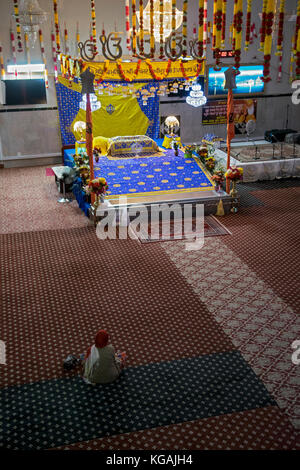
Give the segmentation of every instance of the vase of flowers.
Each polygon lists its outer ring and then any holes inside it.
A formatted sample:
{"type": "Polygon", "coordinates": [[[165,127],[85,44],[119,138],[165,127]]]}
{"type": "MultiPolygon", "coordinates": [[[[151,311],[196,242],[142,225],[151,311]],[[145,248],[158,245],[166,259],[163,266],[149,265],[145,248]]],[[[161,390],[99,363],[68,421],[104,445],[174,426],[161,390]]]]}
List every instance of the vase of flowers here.
{"type": "Polygon", "coordinates": [[[187,158],[191,158],[193,155],[194,149],[195,151],[195,146],[193,145],[188,145],[184,147],[184,157],[187,158]]]}
{"type": "Polygon", "coordinates": [[[91,194],[95,194],[95,201],[93,205],[95,211],[98,207],[100,202],[103,203],[105,198],[105,195],[108,189],[108,185],[106,180],[104,177],[100,177],[89,181],[87,185],[84,188],[85,193],[91,195],[91,194]]]}
{"type": "Polygon", "coordinates": [[[213,173],[212,179],[216,184],[216,190],[217,192],[221,192],[223,190],[223,186],[222,185],[224,181],[224,169],[222,168],[217,169],[219,170],[215,170],[214,175],[213,173]]]}
{"type": "Polygon", "coordinates": [[[236,185],[238,181],[242,180],[243,176],[243,168],[234,166],[232,166],[226,171],[225,176],[227,178],[231,181],[232,185],[232,190],[231,188],[230,194],[232,198],[236,198],[238,194],[237,192],[236,185]]]}

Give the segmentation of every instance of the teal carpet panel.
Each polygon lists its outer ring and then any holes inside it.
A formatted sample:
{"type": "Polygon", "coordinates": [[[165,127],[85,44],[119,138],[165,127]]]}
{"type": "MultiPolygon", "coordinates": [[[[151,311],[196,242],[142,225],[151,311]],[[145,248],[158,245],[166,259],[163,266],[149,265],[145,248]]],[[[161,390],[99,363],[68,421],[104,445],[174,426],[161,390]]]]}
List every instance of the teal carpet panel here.
{"type": "Polygon", "coordinates": [[[82,441],[194,420],[264,407],[276,404],[262,383],[237,350],[223,353],[127,368],[115,383],[105,385],[87,386],[79,376],[69,377],[5,388],[0,390],[1,412],[0,435],[0,446],[7,449],[22,450],[51,448],[82,441]]]}

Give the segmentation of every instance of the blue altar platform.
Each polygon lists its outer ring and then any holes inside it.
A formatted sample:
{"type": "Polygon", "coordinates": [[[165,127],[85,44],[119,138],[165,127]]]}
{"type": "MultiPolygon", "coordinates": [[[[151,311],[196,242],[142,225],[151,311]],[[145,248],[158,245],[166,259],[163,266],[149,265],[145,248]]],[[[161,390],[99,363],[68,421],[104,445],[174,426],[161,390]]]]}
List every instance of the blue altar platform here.
{"type": "MultiPolygon", "coordinates": [[[[209,174],[199,165],[197,158],[185,158],[183,153],[180,149],[178,157],[174,155],[174,150],[161,148],[162,139],[158,139],[157,142],[162,151],[160,156],[138,156],[131,158],[118,158],[105,156],[101,156],[98,162],[94,162],[94,173],[95,177],[105,177],[109,186],[107,193],[107,198],[112,199],[117,198],[122,195],[123,196],[131,197],[143,195],[160,195],[201,191],[213,190],[214,186],[209,174]]],[[[86,197],[82,191],[80,178],[75,185],[73,191],[79,205],[86,214],[88,213],[89,205],[86,201],[86,197]]],[[[75,150],[70,149],[64,151],[64,165],[74,167],[74,161],[73,157],[75,150]]]]}

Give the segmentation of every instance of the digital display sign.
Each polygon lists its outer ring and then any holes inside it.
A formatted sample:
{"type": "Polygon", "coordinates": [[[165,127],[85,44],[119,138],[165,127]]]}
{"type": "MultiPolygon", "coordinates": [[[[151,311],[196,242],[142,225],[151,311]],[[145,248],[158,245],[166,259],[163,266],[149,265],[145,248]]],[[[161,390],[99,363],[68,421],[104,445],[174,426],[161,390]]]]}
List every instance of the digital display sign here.
{"type": "MultiPolygon", "coordinates": [[[[240,74],[236,76],[236,82],[237,88],[233,89],[233,94],[255,94],[264,92],[264,83],[261,78],[263,77],[263,65],[252,65],[248,66],[240,66],[240,74]]],[[[208,95],[210,96],[227,95],[227,89],[224,89],[225,81],[225,77],[224,73],[229,67],[224,67],[217,71],[216,71],[210,66],[208,76],[208,95]]]]}

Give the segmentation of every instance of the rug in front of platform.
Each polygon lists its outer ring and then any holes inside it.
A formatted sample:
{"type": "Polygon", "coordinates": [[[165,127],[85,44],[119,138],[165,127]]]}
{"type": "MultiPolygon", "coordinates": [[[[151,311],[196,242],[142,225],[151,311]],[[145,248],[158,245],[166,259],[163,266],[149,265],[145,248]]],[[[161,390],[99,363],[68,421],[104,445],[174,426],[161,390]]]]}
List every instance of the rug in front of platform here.
{"type": "Polygon", "coordinates": [[[174,150],[165,149],[163,156],[153,156],[136,158],[118,159],[111,159],[105,156],[101,157],[94,167],[94,171],[95,177],[105,177],[108,183],[109,187],[107,194],[110,199],[114,197],[125,196],[155,195],[181,193],[209,190],[214,190],[214,185],[208,172],[202,168],[196,158],[184,158],[184,154],[180,149],[178,157],[174,155],[174,150]]]}
{"type": "Polygon", "coordinates": [[[203,225],[202,219],[198,222],[196,218],[173,220],[169,220],[165,222],[152,223],[139,226],[137,230],[131,229],[134,237],[142,243],[182,240],[189,240],[198,239],[203,237],[210,237],[227,235],[231,235],[231,233],[218,219],[213,216],[205,216],[203,225]]]}
{"type": "Polygon", "coordinates": [[[64,378],[1,389],[0,396],[2,407],[2,425],[0,431],[0,447],[16,450],[44,449],[86,440],[189,421],[275,405],[276,403],[238,351],[222,353],[126,368],[115,383],[92,387],[85,384],[80,377],[64,378]]]}

